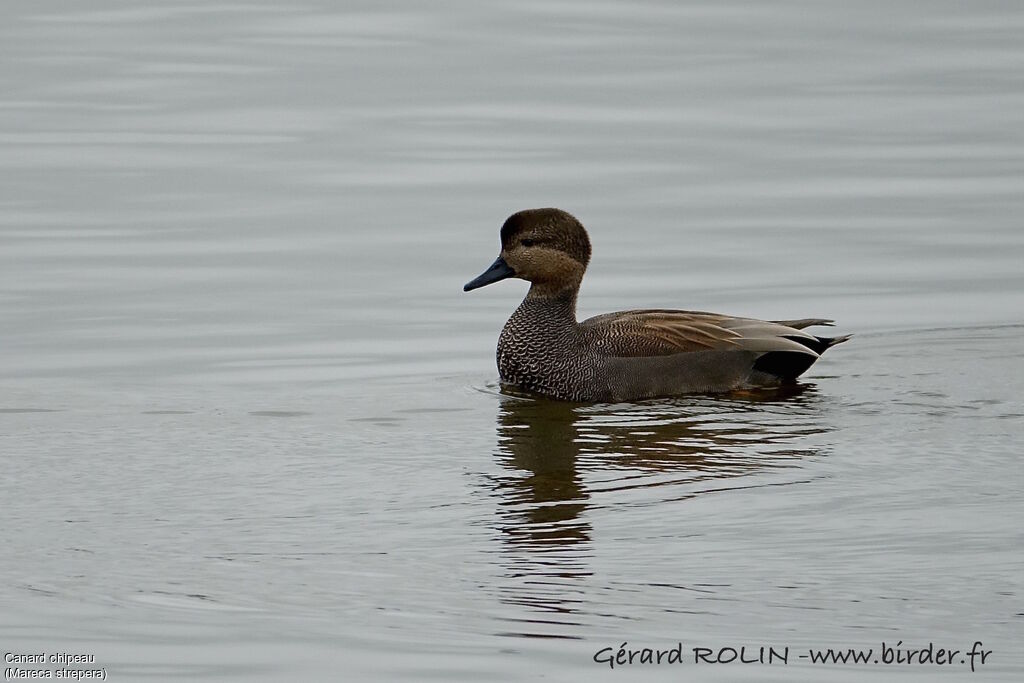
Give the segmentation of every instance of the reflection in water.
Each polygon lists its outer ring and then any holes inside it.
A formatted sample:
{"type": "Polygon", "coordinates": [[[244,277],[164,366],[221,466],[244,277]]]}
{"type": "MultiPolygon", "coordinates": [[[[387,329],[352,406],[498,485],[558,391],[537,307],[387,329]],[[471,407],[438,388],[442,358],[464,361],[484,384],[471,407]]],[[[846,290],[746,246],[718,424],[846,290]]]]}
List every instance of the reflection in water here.
{"type": "Polygon", "coordinates": [[[539,550],[559,545],[575,544],[589,541],[589,526],[578,518],[585,507],[585,498],[576,464],[579,453],[577,427],[578,413],[573,404],[553,401],[509,398],[503,400],[499,418],[499,458],[510,471],[523,476],[511,476],[500,480],[504,496],[503,505],[505,516],[521,521],[502,527],[510,543],[524,544],[539,550]]]}
{"type": "Polygon", "coordinates": [[[586,508],[586,496],[577,467],[578,447],[576,425],[578,414],[573,404],[543,400],[504,398],[498,418],[498,458],[510,475],[497,477],[495,488],[501,493],[499,529],[511,551],[504,564],[516,587],[510,591],[502,587],[503,601],[562,616],[543,619],[529,616],[510,620],[523,622],[515,635],[536,635],[541,624],[578,625],[564,616],[575,612],[582,599],[582,586],[576,585],[576,580],[589,574],[587,559],[591,525],[580,515],[586,508]]]}
{"type": "MultiPolygon", "coordinates": [[[[497,527],[504,542],[507,557],[502,561],[513,584],[503,587],[503,601],[562,616],[542,619],[527,617],[517,635],[559,637],[550,626],[573,625],[565,616],[582,613],[583,579],[591,574],[589,567],[593,531],[586,511],[596,507],[650,505],[727,488],[710,482],[745,476],[769,468],[796,467],[800,459],[819,453],[811,437],[828,431],[820,422],[816,405],[819,399],[813,387],[797,385],[786,390],[721,397],[693,397],[629,404],[585,405],[514,396],[503,396],[498,416],[496,458],[505,471],[493,478],[493,488],[500,496],[497,527]]],[[[745,482],[739,489],[762,483],[745,482]]]]}

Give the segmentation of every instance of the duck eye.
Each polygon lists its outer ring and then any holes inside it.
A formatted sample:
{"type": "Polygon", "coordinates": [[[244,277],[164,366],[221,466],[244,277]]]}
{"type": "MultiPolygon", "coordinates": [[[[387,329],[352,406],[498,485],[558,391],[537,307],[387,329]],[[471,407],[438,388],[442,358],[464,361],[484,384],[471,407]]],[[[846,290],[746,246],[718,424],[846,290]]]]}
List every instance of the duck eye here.
{"type": "Polygon", "coordinates": [[[537,243],[536,240],[527,238],[528,239],[522,239],[521,242],[521,246],[525,247],[529,247],[533,246],[537,243]]]}

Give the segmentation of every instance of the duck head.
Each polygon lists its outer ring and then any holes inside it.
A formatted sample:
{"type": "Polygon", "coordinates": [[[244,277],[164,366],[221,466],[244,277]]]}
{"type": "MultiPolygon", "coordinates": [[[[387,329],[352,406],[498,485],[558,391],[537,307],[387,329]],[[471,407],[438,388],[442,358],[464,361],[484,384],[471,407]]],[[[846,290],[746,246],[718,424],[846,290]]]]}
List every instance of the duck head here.
{"type": "Polygon", "coordinates": [[[590,259],[591,247],[588,235],[579,221],[567,212],[552,207],[520,211],[509,217],[501,228],[501,252],[493,264],[479,276],[463,286],[466,292],[511,277],[527,280],[532,284],[531,293],[551,295],[578,288],[590,259]]]}

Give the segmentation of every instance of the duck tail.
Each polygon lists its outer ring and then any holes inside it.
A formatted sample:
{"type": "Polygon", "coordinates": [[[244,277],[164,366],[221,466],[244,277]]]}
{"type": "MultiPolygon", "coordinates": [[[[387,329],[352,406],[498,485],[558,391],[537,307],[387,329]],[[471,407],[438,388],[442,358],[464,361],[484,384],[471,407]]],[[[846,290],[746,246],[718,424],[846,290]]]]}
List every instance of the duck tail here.
{"type": "Polygon", "coordinates": [[[774,323],[795,329],[801,330],[807,327],[814,326],[834,326],[834,321],[828,319],[806,318],[804,319],[795,320],[773,321],[774,323]]]}
{"type": "MultiPolygon", "coordinates": [[[[849,340],[852,335],[841,335],[833,337],[824,337],[806,334],[788,336],[788,338],[805,345],[819,355],[831,347],[849,340]]],[[[834,326],[834,321],[828,319],[810,318],[796,320],[772,321],[776,324],[798,330],[813,326],[834,326]]]]}
{"type": "Polygon", "coordinates": [[[815,354],[820,355],[833,346],[844,342],[851,338],[852,335],[844,335],[833,337],[821,337],[806,334],[798,336],[794,335],[786,338],[801,344],[814,352],[815,354]]]}
{"type": "Polygon", "coordinates": [[[853,336],[850,334],[833,337],[816,337],[822,344],[821,349],[818,353],[822,353],[827,349],[838,344],[848,341],[853,336]]]}

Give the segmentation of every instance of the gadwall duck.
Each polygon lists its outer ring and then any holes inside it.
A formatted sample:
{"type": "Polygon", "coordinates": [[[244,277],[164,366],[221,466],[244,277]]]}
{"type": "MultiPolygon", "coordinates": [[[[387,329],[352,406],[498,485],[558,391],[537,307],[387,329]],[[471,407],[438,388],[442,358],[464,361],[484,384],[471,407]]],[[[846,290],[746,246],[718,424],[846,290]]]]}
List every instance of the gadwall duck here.
{"type": "Polygon", "coordinates": [[[833,324],[823,319],[764,321],[703,312],[654,309],[611,313],[576,322],[577,294],[592,252],[589,237],[580,222],[567,212],[552,207],[515,212],[501,227],[501,254],[487,270],[464,286],[465,292],[514,276],[532,283],[526,297],[502,329],[497,348],[497,364],[503,385],[559,399],[584,402],[634,400],[694,393],[706,393],[775,386],[791,382],[809,368],[824,351],[850,337],[817,337],[801,330],[809,326],[833,324]]]}

